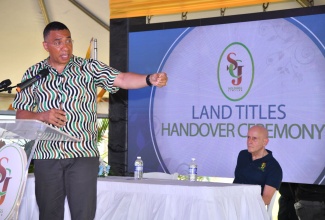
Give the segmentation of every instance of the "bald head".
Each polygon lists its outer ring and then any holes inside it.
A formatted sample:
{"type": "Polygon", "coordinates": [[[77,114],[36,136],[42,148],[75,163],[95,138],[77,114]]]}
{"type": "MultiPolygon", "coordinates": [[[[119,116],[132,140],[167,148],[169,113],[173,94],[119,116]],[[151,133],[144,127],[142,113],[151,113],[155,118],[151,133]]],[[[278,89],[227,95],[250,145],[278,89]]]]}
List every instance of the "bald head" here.
{"type": "Polygon", "coordinates": [[[264,155],[265,146],[267,145],[269,140],[268,137],[268,133],[267,129],[262,126],[258,125],[255,125],[248,130],[247,139],[247,147],[249,152],[253,154],[253,157],[257,155],[257,156],[264,155]]]}
{"type": "Polygon", "coordinates": [[[268,138],[268,130],[264,127],[260,125],[256,125],[252,127],[248,130],[250,131],[254,131],[259,133],[261,137],[266,138],[268,138]]]}

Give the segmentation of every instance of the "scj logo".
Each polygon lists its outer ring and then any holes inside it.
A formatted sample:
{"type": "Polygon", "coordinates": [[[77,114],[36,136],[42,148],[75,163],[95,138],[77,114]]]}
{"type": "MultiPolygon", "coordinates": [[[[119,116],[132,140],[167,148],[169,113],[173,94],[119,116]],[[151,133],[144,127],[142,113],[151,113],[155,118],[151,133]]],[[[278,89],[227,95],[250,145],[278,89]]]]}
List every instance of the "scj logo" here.
{"type": "Polygon", "coordinates": [[[7,157],[4,157],[0,158],[0,186],[2,183],[2,191],[0,191],[0,207],[5,200],[6,195],[10,179],[12,178],[10,177],[8,177],[7,174],[8,172],[10,175],[11,171],[11,170],[2,166],[1,162],[4,158],[8,163],[9,159],[7,157]]]}
{"type": "Polygon", "coordinates": [[[254,62],[251,54],[247,47],[243,44],[238,42],[234,42],[227,46],[222,53],[219,60],[218,65],[217,73],[218,81],[219,86],[224,96],[228,99],[232,101],[238,101],[243,99],[249,92],[252,86],[254,78],[254,62]]]}

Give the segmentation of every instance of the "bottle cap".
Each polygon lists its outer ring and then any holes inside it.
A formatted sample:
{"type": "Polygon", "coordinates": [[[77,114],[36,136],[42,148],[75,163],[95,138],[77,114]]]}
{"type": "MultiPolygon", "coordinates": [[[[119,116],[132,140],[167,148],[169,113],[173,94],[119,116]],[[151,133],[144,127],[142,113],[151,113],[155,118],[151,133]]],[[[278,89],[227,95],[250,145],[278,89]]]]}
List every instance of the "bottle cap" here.
{"type": "Polygon", "coordinates": [[[137,156],[137,159],[141,159],[141,156],[137,156]]]}

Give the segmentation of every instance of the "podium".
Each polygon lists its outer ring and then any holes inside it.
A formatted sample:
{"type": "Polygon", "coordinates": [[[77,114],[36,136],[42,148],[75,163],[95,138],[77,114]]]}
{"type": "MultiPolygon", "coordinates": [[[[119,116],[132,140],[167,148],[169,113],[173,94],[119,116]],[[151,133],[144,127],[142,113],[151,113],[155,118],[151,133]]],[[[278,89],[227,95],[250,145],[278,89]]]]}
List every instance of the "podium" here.
{"type": "Polygon", "coordinates": [[[20,119],[4,119],[0,121],[0,139],[17,140],[25,139],[30,141],[25,145],[25,149],[21,146],[15,143],[8,144],[0,148],[0,219],[18,219],[18,212],[22,196],[23,196],[27,179],[29,166],[34,154],[36,146],[40,140],[60,141],[73,141],[77,142],[81,140],[74,137],[44,123],[38,120],[20,119]]]}

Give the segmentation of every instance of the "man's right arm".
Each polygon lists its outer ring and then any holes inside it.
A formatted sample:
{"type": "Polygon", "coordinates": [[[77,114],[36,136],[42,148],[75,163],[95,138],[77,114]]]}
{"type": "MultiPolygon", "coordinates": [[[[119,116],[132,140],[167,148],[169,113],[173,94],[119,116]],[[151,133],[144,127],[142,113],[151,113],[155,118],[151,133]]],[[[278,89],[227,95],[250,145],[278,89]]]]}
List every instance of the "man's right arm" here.
{"type": "Polygon", "coordinates": [[[16,113],[16,119],[33,119],[37,120],[50,124],[52,124],[58,127],[63,127],[66,123],[67,119],[66,118],[66,114],[63,110],[59,109],[52,109],[48,111],[42,112],[36,113],[38,112],[33,112],[25,110],[22,110],[18,109],[16,113]]]}
{"type": "MultiPolygon", "coordinates": [[[[125,89],[135,89],[142,88],[148,86],[147,82],[146,84],[146,79],[147,75],[144,75],[131,72],[121,72],[121,73],[117,75],[114,82],[114,86],[116,86],[125,89]]],[[[168,79],[167,74],[165,73],[153,73],[155,74],[150,74],[149,79],[150,83],[154,86],[161,87],[166,86],[168,79]]]]}

